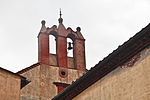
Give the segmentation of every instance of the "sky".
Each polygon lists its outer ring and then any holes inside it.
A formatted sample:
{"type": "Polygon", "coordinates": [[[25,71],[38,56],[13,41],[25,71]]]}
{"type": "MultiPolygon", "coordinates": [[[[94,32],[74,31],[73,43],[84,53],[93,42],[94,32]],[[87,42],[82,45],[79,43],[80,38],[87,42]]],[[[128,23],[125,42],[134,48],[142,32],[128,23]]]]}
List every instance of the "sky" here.
{"type": "Polygon", "coordinates": [[[46,26],[50,27],[54,25],[58,25],[59,11],[60,7],[62,9],[62,13],[63,23],[66,28],[70,27],[75,31],[77,26],[81,27],[81,32],[85,39],[86,39],[85,43],[86,49],[85,47],[86,53],[86,65],[88,70],[95,65],[101,60],[116,49],[120,45],[121,45],[131,37],[133,36],[143,28],[150,23],[150,1],[148,0],[0,0],[0,67],[7,69],[13,72],[16,72],[33,64],[38,62],[38,45],[37,36],[40,30],[41,26],[41,20],[46,20],[46,26]]]}

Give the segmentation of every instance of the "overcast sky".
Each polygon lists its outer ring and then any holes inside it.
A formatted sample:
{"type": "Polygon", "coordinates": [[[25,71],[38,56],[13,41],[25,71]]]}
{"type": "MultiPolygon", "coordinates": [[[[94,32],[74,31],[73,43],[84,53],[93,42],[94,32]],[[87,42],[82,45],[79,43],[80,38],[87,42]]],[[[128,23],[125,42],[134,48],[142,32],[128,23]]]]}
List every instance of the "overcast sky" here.
{"type": "Polygon", "coordinates": [[[41,26],[41,20],[46,20],[46,26],[50,27],[53,25],[58,25],[59,12],[59,8],[62,8],[62,13],[63,23],[66,28],[70,27],[75,31],[77,26],[81,26],[81,31],[86,40],[86,61],[88,69],[96,64],[114,50],[120,45],[121,45],[131,37],[134,35],[147,25],[150,21],[150,0],[0,0],[0,66],[11,71],[16,72],[37,62],[38,60],[38,47],[37,36],[40,30],[41,26]]]}

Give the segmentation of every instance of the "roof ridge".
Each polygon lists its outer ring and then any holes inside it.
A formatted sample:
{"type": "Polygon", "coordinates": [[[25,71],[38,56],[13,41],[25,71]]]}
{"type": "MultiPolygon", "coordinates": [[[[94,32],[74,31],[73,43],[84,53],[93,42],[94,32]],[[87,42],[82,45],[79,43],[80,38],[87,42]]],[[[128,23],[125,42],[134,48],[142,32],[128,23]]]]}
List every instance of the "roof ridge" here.
{"type": "Polygon", "coordinates": [[[137,33],[127,41],[125,42],[115,50],[106,57],[92,68],[85,74],[78,79],[72,84],[66,88],[52,99],[53,100],[64,100],[64,97],[67,100],[71,100],[72,98],[76,96],[90,86],[99,80],[112,71],[118,67],[125,63],[131,58],[140,52],[148,46],[150,45],[150,24],[147,25],[147,26],[137,33]]]}
{"type": "Polygon", "coordinates": [[[37,66],[41,64],[38,62],[34,64],[32,64],[32,65],[21,70],[15,73],[20,74],[21,74],[37,66]]]}

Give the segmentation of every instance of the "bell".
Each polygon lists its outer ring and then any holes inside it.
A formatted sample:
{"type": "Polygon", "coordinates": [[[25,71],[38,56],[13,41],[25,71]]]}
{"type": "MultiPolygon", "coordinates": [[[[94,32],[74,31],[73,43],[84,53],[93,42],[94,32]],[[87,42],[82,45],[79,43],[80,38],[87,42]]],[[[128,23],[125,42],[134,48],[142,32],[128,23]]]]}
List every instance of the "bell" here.
{"type": "Polygon", "coordinates": [[[67,49],[69,50],[73,49],[71,46],[71,42],[68,43],[69,45],[67,49]]]}

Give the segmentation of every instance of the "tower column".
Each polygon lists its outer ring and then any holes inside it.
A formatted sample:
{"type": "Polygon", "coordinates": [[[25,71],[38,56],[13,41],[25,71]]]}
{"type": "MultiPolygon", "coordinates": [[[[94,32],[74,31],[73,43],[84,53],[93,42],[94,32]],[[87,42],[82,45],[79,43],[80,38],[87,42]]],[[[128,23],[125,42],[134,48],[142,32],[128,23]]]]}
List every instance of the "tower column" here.
{"type": "Polygon", "coordinates": [[[49,54],[50,56],[49,51],[49,35],[45,33],[41,33],[38,38],[39,45],[38,49],[40,50],[38,52],[39,54],[38,53],[39,57],[38,59],[40,63],[49,65],[49,54]]]}
{"type": "Polygon", "coordinates": [[[58,66],[62,67],[66,67],[67,68],[68,67],[67,58],[67,39],[64,37],[57,37],[57,56],[58,66]]]}
{"type": "Polygon", "coordinates": [[[58,19],[59,23],[58,30],[58,34],[61,35],[57,37],[57,42],[56,40],[57,44],[57,48],[56,46],[57,50],[57,56],[58,66],[62,67],[66,67],[67,68],[68,67],[67,54],[67,40],[65,36],[66,34],[66,29],[63,24],[62,25],[63,19],[61,17],[62,13],[61,15],[61,10],[60,12],[60,18],[58,19]]]}
{"type": "Polygon", "coordinates": [[[85,70],[86,68],[85,55],[85,45],[84,40],[81,40],[77,39],[74,41],[75,43],[74,47],[75,46],[74,50],[75,48],[74,53],[75,53],[74,56],[75,61],[75,65],[78,70],[85,70]]]}
{"type": "Polygon", "coordinates": [[[46,29],[45,22],[44,20],[41,22],[42,26],[40,32],[38,36],[38,62],[42,63],[40,64],[45,64],[49,65],[49,34],[46,33],[46,29]]]}

